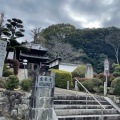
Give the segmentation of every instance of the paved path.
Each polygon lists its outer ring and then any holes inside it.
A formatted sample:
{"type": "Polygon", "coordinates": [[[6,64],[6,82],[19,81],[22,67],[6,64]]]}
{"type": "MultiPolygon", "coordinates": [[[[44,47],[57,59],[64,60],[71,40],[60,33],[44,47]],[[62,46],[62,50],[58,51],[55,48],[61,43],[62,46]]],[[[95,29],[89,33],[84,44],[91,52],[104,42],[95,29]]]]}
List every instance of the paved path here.
{"type": "MultiPolygon", "coordinates": [[[[56,88],[55,86],[54,95],[54,96],[57,95],[86,95],[86,92],[82,91],[83,92],[73,90],[69,90],[60,88],[56,88]]],[[[96,96],[100,96],[102,95],[94,94],[96,93],[91,93],[92,95],[96,96]]],[[[89,93],[88,96],[91,96],[89,93]]]]}
{"type": "Polygon", "coordinates": [[[77,92],[73,90],[62,89],[60,88],[55,88],[55,90],[54,94],[57,95],[86,95],[86,93],[84,92],[78,92],[77,90],[77,92]]]}

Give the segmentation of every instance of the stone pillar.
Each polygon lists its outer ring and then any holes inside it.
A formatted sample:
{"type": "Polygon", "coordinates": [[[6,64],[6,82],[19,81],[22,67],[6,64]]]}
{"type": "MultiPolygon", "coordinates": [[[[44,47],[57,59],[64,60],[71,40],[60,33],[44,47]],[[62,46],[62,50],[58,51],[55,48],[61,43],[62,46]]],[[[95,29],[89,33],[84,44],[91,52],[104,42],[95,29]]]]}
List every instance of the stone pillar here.
{"type": "Polygon", "coordinates": [[[107,96],[107,82],[104,82],[104,96],[107,96]]]}
{"type": "Polygon", "coordinates": [[[91,64],[87,64],[86,68],[85,77],[86,78],[93,78],[93,69],[91,64]]]}
{"type": "Polygon", "coordinates": [[[6,51],[7,41],[4,41],[0,40],[0,77],[2,77],[3,68],[4,66],[4,62],[6,55],[6,51]]]}
{"type": "Polygon", "coordinates": [[[51,73],[48,77],[48,74],[47,76],[37,75],[37,78],[36,76],[35,81],[33,85],[33,89],[31,99],[32,97],[31,104],[30,115],[30,119],[28,120],[53,120],[53,106],[54,90],[54,78],[55,74],[51,73]]]}

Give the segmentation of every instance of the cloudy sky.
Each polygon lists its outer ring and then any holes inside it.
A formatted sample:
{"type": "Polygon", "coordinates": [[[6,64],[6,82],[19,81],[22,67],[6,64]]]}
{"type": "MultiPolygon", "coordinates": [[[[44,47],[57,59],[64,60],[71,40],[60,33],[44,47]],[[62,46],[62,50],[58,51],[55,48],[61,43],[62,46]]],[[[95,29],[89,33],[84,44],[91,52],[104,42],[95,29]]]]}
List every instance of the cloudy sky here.
{"type": "Polygon", "coordinates": [[[45,28],[53,24],[62,23],[69,23],[73,25],[77,28],[81,28],[79,29],[86,28],[91,28],[96,27],[94,28],[104,27],[108,27],[113,26],[120,27],[120,0],[0,0],[0,11],[4,11],[5,13],[5,19],[12,18],[18,18],[22,20],[25,27],[26,32],[25,33],[25,37],[20,40],[22,41],[27,40],[31,41],[33,39],[32,38],[29,33],[30,33],[30,29],[31,30],[38,27],[45,28]]]}

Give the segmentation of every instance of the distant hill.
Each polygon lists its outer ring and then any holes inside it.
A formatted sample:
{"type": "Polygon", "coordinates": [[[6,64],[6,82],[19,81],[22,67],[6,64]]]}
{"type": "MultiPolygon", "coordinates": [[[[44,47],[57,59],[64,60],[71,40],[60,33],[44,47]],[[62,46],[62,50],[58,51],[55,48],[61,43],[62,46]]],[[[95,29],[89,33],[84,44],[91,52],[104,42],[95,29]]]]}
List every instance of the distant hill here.
{"type": "MultiPolygon", "coordinates": [[[[69,55],[66,61],[73,63],[79,63],[79,61],[81,61],[85,63],[91,63],[93,66],[95,71],[99,73],[102,72],[103,72],[103,63],[105,58],[108,57],[110,61],[111,64],[115,62],[115,54],[114,50],[110,45],[105,42],[105,37],[110,34],[116,31],[120,31],[120,29],[115,27],[101,28],[95,28],[89,29],[91,28],[80,29],[76,29],[73,25],[67,24],[62,24],[64,23],[60,24],[52,25],[47,28],[43,30],[42,29],[41,35],[45,40],[45,44],[46,46],[49,50],[50,51],[54,48],[59,49],[58,51],[57,51],[56,55],[58,54],[59,56],[61,50],[59,48],[59,44],[62,43],[63,47],[66,44],[70,44],[72,50],[71,55],[67,54],[69,55]],[[72,59],[68,59],[72,57],[71,56],[73,56],[73,58],[72,59]],[[54,43],[57,41],[57,44],[54,43]],[[78,56],[74,56],[75,54],[78,56]],[[72,54],[73,52],[74,54],[74,55],[72,54]],[[55,46],[57,45],[58,47],[55,46]]],[[[49,55],[53,58],[56,57],[55,55],[51,54],[49,55]]],[[[55,50],[51,52],[55,54],[55,50]]],[[[63,51],[66,52],[66,50],[63,51]]],[[[61,55],[60,57],[62,57],[61,55]]],[[[120,57],[119,58],[120,60],[120,57]]]]}

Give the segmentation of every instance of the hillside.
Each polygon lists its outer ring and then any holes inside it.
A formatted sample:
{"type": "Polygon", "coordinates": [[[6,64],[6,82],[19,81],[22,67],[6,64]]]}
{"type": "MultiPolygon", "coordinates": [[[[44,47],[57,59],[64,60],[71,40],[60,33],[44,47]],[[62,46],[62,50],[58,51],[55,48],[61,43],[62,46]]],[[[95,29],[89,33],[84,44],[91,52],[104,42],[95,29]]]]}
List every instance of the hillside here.
{"type": "MultiPolygon", "coordinates": [[[[101,28],[96,28],[88,29],[90,28],[82,29],[76,29],[73,25],[67,24],[55,24],[57,25],[52,25],[45,29],[41,31],[40,35],[44,38],[44,43],[47,48],[48,48],[50,57],[53,58],[60,56],[63,60],[63,62],[79,63],[83,62],[84,63],[90,63],[93,65],[94,69],[97,73],[99,73],[103,71],[103,63],[105,58],[108,57],[111,64],[115,62],[116,62],[115,56],[115,52],[113,48],[105,41],[106,36],[116,31],[120,31],[120,29],[115,27],[101,28]]],[[[120,60],[120,57],[119,58],[120,60]]]]}

